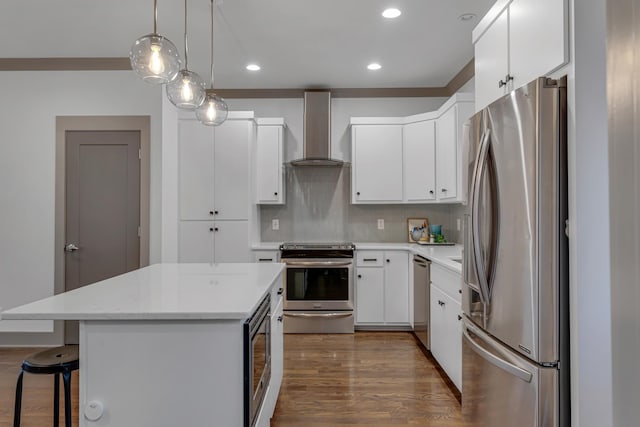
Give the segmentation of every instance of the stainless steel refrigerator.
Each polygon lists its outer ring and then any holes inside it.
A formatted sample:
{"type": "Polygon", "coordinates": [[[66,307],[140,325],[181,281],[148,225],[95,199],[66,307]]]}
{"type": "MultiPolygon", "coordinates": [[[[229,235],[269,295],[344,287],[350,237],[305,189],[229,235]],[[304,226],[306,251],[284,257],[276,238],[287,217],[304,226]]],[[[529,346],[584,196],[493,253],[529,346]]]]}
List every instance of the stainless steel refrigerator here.
{"type": "Polygon", "coordinates": [[[569,426],[568,248],[566,233],[567,203],[566,113],[566,78],[558,80],[540,78],[494,102],[471,118],[467,143],[468,191],[469,211],[465,218],[463,309],[463,415],[466,425],[481,427],[543,427],[569,426]]]}

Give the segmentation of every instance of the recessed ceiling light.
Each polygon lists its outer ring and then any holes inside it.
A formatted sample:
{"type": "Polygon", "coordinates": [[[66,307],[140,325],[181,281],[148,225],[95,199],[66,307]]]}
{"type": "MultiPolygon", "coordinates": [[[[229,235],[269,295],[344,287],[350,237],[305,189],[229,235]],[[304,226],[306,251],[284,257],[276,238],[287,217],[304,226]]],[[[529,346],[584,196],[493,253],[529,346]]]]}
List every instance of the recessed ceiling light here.
{"type": "Polygon", "coordinates": [[[466,13],[461,15],[457,18],[461,21],[465,22],[473,20],[476,16],[475,14],[471,13],[466,13]]]}
{"type": "Polygon", "coordinates": [[[378,63],[372,63],[367,66],[367,68],[370,70],[380,70],[382,68],[380,64],[378,63]]]}
{"type": "Polygon", "coordinates": [[[402,12],[399,9],[395,8],[388,8],[382,12],[382,16],[386,18],[391,19],[396,18],[400,16],[402,12]]]}
{"type": "Polygon", "coordinates": [[[246,66],[246,69],[250,71],[258,71],[262,68],[259,65],[255,64],[250,64],[246,66]]]}

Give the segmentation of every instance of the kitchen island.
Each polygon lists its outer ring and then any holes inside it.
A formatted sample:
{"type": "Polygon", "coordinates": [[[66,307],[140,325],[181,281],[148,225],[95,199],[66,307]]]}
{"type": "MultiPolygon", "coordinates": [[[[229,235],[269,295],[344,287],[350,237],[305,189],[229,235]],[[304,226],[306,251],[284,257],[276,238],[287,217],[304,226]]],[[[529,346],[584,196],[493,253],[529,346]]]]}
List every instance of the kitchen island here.
{"type": "Polygon", "coordinates": [[[3,312],[2,319],[17,319],[80,320],[80,426],[152,427],[171,426],[245,426],[248,400],[254,392],[247,393],[245,379],[255,376],[255,371],[247,372],[245,352],[255,347],[246,339],[245,322],[260,308],[266,297],[270,297],[270,326],[271,376],[262,405],[255,418],[255,425],[267,426],[274,409],[282,375],[282,328],[279,321],[282,309],[283,264],[157,264],[81,288],[3,312]]]}

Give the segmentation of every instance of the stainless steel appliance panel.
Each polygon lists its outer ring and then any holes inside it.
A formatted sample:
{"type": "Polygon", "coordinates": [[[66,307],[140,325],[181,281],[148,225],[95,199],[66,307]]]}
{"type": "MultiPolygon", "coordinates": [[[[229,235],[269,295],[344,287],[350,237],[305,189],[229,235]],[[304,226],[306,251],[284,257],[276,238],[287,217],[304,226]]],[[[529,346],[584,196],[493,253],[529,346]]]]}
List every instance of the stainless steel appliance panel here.
{"type": "Polygon", "coordinates": [[[430,337],[429,330],[430,326],[429,322],[430,314],[429,310],[430,304],[430,262],[426,259],[416,255],[413,260],[414,284],[414,309],[413,330],[415,335],[426,348],[430,350],[430,337]]]}
{"type": "Polygon", "coordinates": [[[284,298],[284,310],[353,310],[353,259],[303,259],[282,259],[286,264],[284,298]]]}
{"type": "Polygon", "coordinates": [[[254,426],[271,379],[271,326],[270,322],[271,306],[270,295],[267,295],[260,304],[258,308],[250,318],[243,323],[244,347],[244,427],[254,426]]]}
{"type": "Polygon", "coordinates": [[[470,172],[470,189],[471,211],[465,249],[469,263],[465,266],[466,294],[462,300],[465,310],[476,324],[510,347],[537,362],[553,362],[559,360],[556,333],[558,329],[557,270],[559,207],[557,188],[561,173],[558,158],[560,150],[558,109],[560,93],[557,86],[547,87],[547,79],[538,79],[495,102],[474,117],[472,123],[470,151],[475,157],[470,172]],[[543,327],[545,332],[542,341],[540,332],[543,327]]]}
{"type": "Polygon", "coordinates": [[[554,368],[545,368],[532,362],[509,349],[479,329],[466,316],[463,328],[463,387],[462,412],[465,425],[476,427],[558,427],[557,415],[559,398],[558,387],[558,370],[554,368]]]}
{"type": "Polygon", "coordinates": [[[312,311],[284,311],[284,333],[354,333],[354,318],[353,311],[333,311],[316,310],[312,311]]]}

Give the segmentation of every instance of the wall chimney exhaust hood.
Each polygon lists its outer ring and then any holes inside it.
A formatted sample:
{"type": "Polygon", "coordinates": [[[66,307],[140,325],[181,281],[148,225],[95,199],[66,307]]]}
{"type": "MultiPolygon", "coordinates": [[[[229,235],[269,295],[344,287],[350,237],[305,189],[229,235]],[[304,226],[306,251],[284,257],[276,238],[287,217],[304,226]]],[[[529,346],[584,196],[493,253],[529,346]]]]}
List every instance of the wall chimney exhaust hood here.
{"type": "Polygon", "coordinates": [[[338,167],[343,165],[344,161],[331,158],[331,93],[327,91],[304,92],[304,127],[303,158],[291,161],[291,166],[331,166],[338,167]]]}

